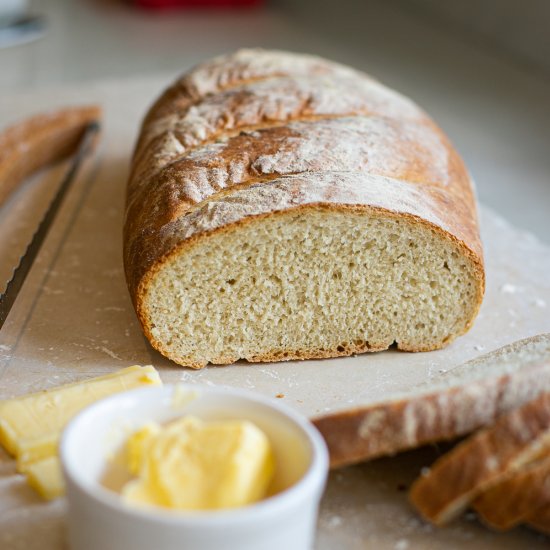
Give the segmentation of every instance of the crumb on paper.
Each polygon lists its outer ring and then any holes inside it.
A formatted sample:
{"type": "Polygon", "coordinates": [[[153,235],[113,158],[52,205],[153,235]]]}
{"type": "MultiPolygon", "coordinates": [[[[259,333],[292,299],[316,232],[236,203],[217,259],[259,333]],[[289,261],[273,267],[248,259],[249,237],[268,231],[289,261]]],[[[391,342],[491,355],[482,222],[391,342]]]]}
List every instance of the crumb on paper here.
{"type": "Polygon", "coordinates": [[[407,550],[409,547],[409,541],[406,539],[399,539],[395,544],[394,549],[397,550],[407,550]]]}
{"type": "Polygon", "coordinates": [[[479,344],[474,346],[474,350],[479,351],[483,351],[485,348],[485,346],[479,344]]]}
{"type": "Polygon", "coordinates": [[[506,283],[507,284],[503,284],[500,288],[500,292],[507,294],[514,294],[520,291],[522,289],[512,284],[506,283]]]}
{"type": "Polygon", "coordinates": [[[281,399],[279,398],[283,398],[286,396],[282,393],[277,393],[275,397],[281,399]]]}
{"type": "Polygon", "coordinates": [[[328,527],[331,528],[339,527],[341,525],[343,521],[341,517],[342,516],[334,515],[329,518],[327,522],[328,527]]]}

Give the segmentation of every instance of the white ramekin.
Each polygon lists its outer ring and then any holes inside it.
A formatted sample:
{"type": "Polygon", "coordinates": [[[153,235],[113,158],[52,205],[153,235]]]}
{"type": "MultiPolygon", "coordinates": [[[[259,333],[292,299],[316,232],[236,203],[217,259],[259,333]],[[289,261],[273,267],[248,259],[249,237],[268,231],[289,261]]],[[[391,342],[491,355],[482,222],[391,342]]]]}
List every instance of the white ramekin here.
{"type": "Polygon", "coordinates": [[[328,468],[328,455],[325,444],[317,430],[301,415],[276,401],[253,393],[231,388],[178,385],[138,389],[111,396],[88,407],[71,422],[63,434],[60,450],[68,500],[68,533],[71,550],[306,550],[312,547],[319,502],[325,485],[328,468]],[[130,433],[148,421],[165,422],[186,414],[192,414],[204,419],[248,419],[260,427],[268,436],[273,446],[276,460],[276,483],[288,488],[256,504],[230,510],[185,512],[152,508],[139,508],[126,505],[116,493],[105,488],[100,482],[106,470],[130,433]]]}

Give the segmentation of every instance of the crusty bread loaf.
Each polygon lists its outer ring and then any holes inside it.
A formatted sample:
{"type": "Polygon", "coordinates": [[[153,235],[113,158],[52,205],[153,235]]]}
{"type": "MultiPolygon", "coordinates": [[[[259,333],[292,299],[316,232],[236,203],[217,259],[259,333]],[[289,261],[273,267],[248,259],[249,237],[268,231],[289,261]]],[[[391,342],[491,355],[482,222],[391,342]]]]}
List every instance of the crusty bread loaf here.
{"type": "Polygon", "coordinates": [[[479,309],[484,291],[484,273],[474,194],[468,174],[459,156],[439,129],[416,105],[358,71],[311,56],[259,50],[245,50],[204,63],[182,77],[156,102],[145,119],[135,152],[128,188],[124,236],[124,262],[129,290],[146,336],[156,349],[179,364],[199,368],[209,363],[226,364],[242,358],[257,361],[331,357],[385,349],[394,343],[402,350],[419,351],[438,349],[469,329],[479,309]]]}
{"type": "Polygon", "coordinates": [[[484,492],[473,502],[472,506],[484,523],[497,530],[508,530],[525,521],[540,508],[550,504],[550,453],[544,455],[541,459],[534,462],[502,482],[484,492]]]}
{"type": "Polygon", "coordinates": [[[52,113],[36,115],[5,129],[0,135],[0,206],[22,180],[41,168],[64,158],[74,151],[88,123],[101,119],[101,109],[96,105],[66,108],[52,113]]]}
{"type": "Polygon", "coordinates": [[[405,394],[388,395],[378,402],[368,403],[358,408],[319,417],[313,421],[327,442],[332,468],[399,452],[432,442],[452,439],[466,434],[480,427],[491,425],[498,416],[531,400],[544,391],[550,391],[550,334],[543,334],[521,340],[462,364],[427,382],[412,388],[405,394]]]}
{"type": "Polygon", "coordinates": [[[423,517],[438,525],[444,524],[455,518],[477,497],[484,492],[508,479],[529,464],[547,454],[550,448],[550,392],[544,392],[537,398],[498,418],[494,425],[477,432],[459,444],[440,458],[421,476],[412,485],[409,496],[411,501],[423,517]]]}

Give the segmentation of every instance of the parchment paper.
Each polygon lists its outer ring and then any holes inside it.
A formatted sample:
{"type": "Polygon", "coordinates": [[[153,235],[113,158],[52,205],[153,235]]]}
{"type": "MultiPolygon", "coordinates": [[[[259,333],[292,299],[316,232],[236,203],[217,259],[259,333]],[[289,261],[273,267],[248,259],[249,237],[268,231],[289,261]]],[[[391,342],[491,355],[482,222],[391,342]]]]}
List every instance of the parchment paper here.
{"type": "MultiPolygon", "coordinates": [[[[222,384],[247,388],[272,396],[281,395],[284,402],[310,416],[354,406],[412,386],[473,357],[517,339],[550,330],[550,250],[531,235],[519,231],[485,207],[481,211],[487,270],[487,295],[473,330],[444,350],[412,355],[393,351],[334,360],[262,364],[240,364],[194,371],[175,366],[151,349],[140,332],[124,282],[121,255],[121,233],[123,200],[128,164],[139,121],[150,101],[166,83],[164,79],[103,83],[80,88],[10,98],[0,106],[0,121],[6,123],[40,109],[87,101],[101,102],[106,111],[101,149],[85,164],[0,335],[0,399],[109,372],[133,364],[152,364],[160,370],[163,381],[213,385],[222,384]]],[[[316,547],[321,550],[376,548],[533,548],[546,546],[549,539],[521,527],[508,534],[495,534],[480,525],[471,513],[449,528],[437,530],[419,520],[406,501],[406,489],[421,467],[432,461],[440,450],[428,448],[332,473],[322,505],[316,547]]],[[[58,550],[64,547],[64,499],[44,504],[25,484],[10,458],[0,453],[0,550],[58,550]]],[[[27,183],[0,211],[0,230],[4,236],[0,248],[0,288],[18,254],[22,252],[49,197],[65,168],[60,165],[27,183]]]]}

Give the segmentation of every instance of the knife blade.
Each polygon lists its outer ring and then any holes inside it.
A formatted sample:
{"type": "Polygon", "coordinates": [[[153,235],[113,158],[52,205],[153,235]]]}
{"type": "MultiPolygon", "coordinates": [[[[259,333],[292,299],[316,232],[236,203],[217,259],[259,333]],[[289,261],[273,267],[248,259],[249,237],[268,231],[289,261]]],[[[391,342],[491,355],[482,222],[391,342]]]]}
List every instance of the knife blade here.
{"type": "Polygon", "coordinates": [[[69,166],[68,170],[26,249],[25,253],[21,256],[18,266],[14,268],[13,274],[6,287],[4,293],[0,295],[0,330],[4,324],[36,258],[60,207],[66,194],[70,188],[85,157],[93,150],[94,140],[100,129],[99,122],[92,122],[87,124],[79,144],[69,166]]]}

